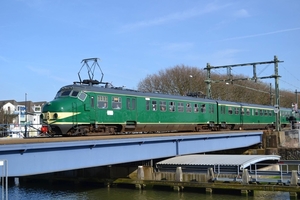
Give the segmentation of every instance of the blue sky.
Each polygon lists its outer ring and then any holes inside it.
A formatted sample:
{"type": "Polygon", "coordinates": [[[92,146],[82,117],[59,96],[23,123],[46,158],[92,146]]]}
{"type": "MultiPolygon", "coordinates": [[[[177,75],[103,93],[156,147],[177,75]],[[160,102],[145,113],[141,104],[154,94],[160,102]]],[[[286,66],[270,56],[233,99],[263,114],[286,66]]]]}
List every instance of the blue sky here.
{"type": "MultiPolygon", "coordinates": [[[[3,0],[0,4],[1,9],[0,16],[0,83],[1,87],[0,100],[14,99],[23,102],[27,93],[27,100],[36,101],[49,101],[53,99],[57,91],[63,86],[78,81],[78,73],[81,67],[81,60],[85,58],[97,57],[101,59],[100,65],[104,74],[104,81],[110,82],[116,86],[125,86],[131,89],[137,89],[138,83],[148,75],[157,73],[161,70],[183,64],[204,69],[209,62],[212,66],[267,61],[272,61],[275,55],[284,63],[279,63],[280,89],[286,89],[292,91],[299,90],[300,66],[298,58],[300,57],[300,0],[251,0],[247,1],[229,0],[183,0],[179,1],[169,0],[150,0],[146,1],[130,0],[125,1],[117,0],[104,1],[94,0],[3,0]]],[[[257,66],[257,76],[269,76],[274,74],[274,64],[257,66]]],[[[241,74],[252,77],[252,67],[242,67],[232,69],[232,74],[241,74]]],[[[274,79],[266,79],[265,81],[274,85],[274,79]]],[[[219,70],[215,73],[226,73],[226,71],[219,70]]]]}

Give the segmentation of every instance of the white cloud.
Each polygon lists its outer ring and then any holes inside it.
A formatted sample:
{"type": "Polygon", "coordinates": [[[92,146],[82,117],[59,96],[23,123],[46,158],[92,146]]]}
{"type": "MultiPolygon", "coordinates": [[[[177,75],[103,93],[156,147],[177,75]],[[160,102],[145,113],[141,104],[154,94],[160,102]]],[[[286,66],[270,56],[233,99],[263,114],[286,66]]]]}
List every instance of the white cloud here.
{"type": "Polygon", "coordinates": [[[218,51],[213,54],[210,59],[214,61],[214,63],[210,63],[216,66],[219,65],[223,65],[235,63],[235,58],[238,53],[242,51],[243,50],[237,49],[223,49],[225,50],[218,51]]]}
{"type": "Polygon", "coordinates": [[[0,55],[0,61],[2,61],[8,63],[9,63],[9,60],[4,57],[0,55]]]}
{"type": "Polygon", "coordinates": [[[155,26],[164,24],[173,21],[177,21],[184,20],[195,17],[205,14],[209,13],[214,12],[228,6],[228,5],[221,6],[214,4],[209,4],[203,8],[202,7],[200,8],[198,7],[180,12],[173,13],[168,15],[153,19],[140,21],[139,22],[127,24],[122,27],[122,31],[129,31],[144,27],[155,26]]]}
{"type": "Polygon", "coordinates": [[[50,71],[49,70],[44,68],[39,68],[30,66],[26,68],[30,69],[29,70],[39,75],[49,75],[50,73],[50,71]]]}
{"type": "Polygon", "coordinates": [[[275,34],[286,32],[300,30],[300,27],[297,28],[287,29],[280,30],[269,32],[256,34],[250,35],[241,36],[229,38],[222,40],[223,41],[236,40],[250,38],[263,36],[275,34]]]}
{"type": "Polygon", "coordinates": [[[186,51],[191,49],[192,47],[193,49],[194,44],[192,43],[186,42],[182,42],[184,43],[170,43],[162,46],[163,49],[170,51],[186,51]]]}
{"type": "Polygon", "coordinates": [[[250,17],[250,15],[247,10],[243,9],[241,9],[237,11],[234,13],[235,18],[236,17],[241,18],[246,17],[250,17]]]}

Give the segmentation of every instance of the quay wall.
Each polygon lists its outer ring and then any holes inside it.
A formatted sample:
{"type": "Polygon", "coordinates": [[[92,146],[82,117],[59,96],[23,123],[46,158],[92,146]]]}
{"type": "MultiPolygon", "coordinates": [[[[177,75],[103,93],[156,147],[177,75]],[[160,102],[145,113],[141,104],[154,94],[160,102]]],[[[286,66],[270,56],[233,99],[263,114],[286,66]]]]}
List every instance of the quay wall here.
{"type": "Polygon", "coordinates": [[[262,140],[262,146],[264,150],[265,148],[265,154],[270,155],[272,154],[281,156],[281,160],[300,160],[300,143],[299,139],[300,133],[300,129],[295,129],[291,130],[288,130],[276,132],[277,131],[264,131],[263,137],[262,140]]]}

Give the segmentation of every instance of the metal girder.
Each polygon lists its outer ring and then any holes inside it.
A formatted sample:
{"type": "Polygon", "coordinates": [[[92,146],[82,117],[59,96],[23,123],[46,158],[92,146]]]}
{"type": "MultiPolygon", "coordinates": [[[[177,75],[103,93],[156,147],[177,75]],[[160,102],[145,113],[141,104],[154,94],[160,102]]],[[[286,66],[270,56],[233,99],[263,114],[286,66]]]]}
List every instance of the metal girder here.
{"type": "Polygon", "coordinates": [[[142,138],[144,137],[125,139],[106,139],[92,140],[61,142],[37,143],[26,143],[25,139],[23,144],[17,144],[1,145],[0,152],[0,160],[6,160],[8,167],[8,177],[16,177],[54,172],[109,165],[138,161],[175,156],[180,155],[196,153],[200,153],[245,147],[261,143],[262,131],[257,132],[243,132],[241,133],[233,132],[218,134],[207,134],[176,136],[152,137],[142,138]]]}

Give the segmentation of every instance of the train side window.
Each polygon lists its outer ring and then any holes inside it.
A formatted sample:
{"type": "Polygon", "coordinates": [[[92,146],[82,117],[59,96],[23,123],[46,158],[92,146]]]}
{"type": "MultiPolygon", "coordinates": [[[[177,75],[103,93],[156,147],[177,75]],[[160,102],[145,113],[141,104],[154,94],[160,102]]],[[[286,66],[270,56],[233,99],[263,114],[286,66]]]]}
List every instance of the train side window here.
{"type": "Polygon", "coordinates": [[[186,105],[186,112],[191,112],[191,105],[192,104],[188,103],[186,105]]]}
{"type": "Polygon", "coordinates": [[[169,110],[170,112],[174,112],[175,110],[175,102],[169,102],[169,110]]]}
{"type": "Polygon", "coordinates": [[[220,106],[221,112],[221,114],[225,114],[226,113],[225,110],[225,106],[220,106]]]}
{"type": "Polygon", "coordinates": [[[127,110],[130,110],[131,106],[131,103],[130,98],[126,98],[126,102],[127,110]]]}
{"type": "Polygon", "coordinates": [[[230,114],[234,114],[233,113],[232,107],[229,107],[228,109],[228,113],[230,114]]]}
{"type": "Polygon", "coordinates": [[[157,110],[157,102],[156,101],[152,101],[152,110],[155,111],[157,110]]]}
{"type": "Polygon", "coordinates": [[[106,109],[108,104],[108,100],[107,96],[99,96],[101,95],[97,96],[97,107],[99,108],[106,109]]]}
{"type": "Polygon", "coordinates": [[[201,106],[201,112],[204,113],[206,112],[206,106],[207,105],[203,104],[201,106]]]}
{"type": "Polygon", "coordinates": [[[247,107],[246,114],[247,115],[249,116],[250,114],[250,109],[248,108],[247,107]]]}
{"type": "Polygon", "coordinates": [[[80,91],[72,91],[71,96],[76,97],[77,97],[77,96],[79,92],[80,91]]]}
{"type": "Polygon", "coordinates": [[[87,95],[86,93],[82,92],[81,91],[78,97],[81,101],[84,101],[86,99],[87,95]]]}
{"type": "Polygon", "coordinates": [[[121,97],[112,97],[112,105],[113,109],[121,109],[122,107],[122,101],[121,97]]]}
{"type": "Polygon", "coordinates": [[[241,115],[244,115],[245,111],[244,113],[244,108],[241,108],[241,115]]]}
{"type": "Polygon", "coordinates": [[[263,116],[263,110],[259,110],[260,116],[263,116]]]}
{"type": "Polygon", "coordinates": [[[269,110],[269,116],[272,116],[272,112],[273,111],[269,110]]]}
{"type": "Polygon", "coordinates": [[[71,90],[66,90],[62,92],[60,96],[69,96],[71,92],[71,90]]]}
{"type": "Polygon", "coordinates": [[[255,116],[258,116],[258,111],[259,110],[255,109],[255,116]]]}
{"type": "Polygon", "coordinates": [[[134,98],[128,98],[130,97],[126,98],[126,102],[127,110],[135,110],[136,108],[136,99],[134,98]]]}
{"type": "Polygon", "coordinates": [[[235,114],[238,115],[239,113],[239,108],[235,108],[235,114]]]}
{"type": "Polygon", "coordinates": [[[268,115],[268,111],[266,110],[264,110],[264,115],[267,116],[268,115]]]}
{"type": "Polygon", "coordinates": [[[166,110],[166,102],[164,101],[160,101],[160,111],[161,111],[165,112],[166,110]]]}
{"type": "Polygon", "coordinates": [[[91,108],[94,108],[94,98],[95,97],[91,96],[90,101],[91,108]]]}
{"type": "Polygon", "coordinates": [[[198,104],[196,102],[194,105],[194,112],[197,113],[199,112],[198,104]]]}
{"type": "Polygon", "coordinates": [[[209,113],[214,113],[214,106],[213,105],[209,105],[209,113]]]}
{"type": "Polygon", "coordinates": [[[177,108],[178,112],[183,112],[184,111],[184,107],[182,102],[180,102],[176,105],[179,106],[177,108]]]}
{"type": "Polygon", "coordinates": [[[150,101],[148,100],[146,100],[146,110],[149,111],[150,109],[150,101]]]}

